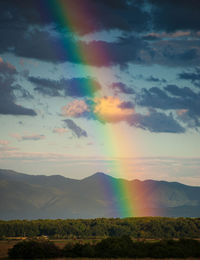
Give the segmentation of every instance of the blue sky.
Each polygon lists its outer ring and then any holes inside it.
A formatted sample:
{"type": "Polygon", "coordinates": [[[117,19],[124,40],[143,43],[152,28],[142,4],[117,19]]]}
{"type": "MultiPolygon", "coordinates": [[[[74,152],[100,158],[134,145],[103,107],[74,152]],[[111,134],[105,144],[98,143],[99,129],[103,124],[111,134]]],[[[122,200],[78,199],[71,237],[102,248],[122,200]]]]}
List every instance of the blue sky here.
{"type": "Polygon", "coordinates": [[[150,0],[86,1],[74,0],[73,6],[69,0],[45,1],[42,7],[40,1],[2,0],[0,4],[0,126],[0,167],[33,174],[60,174],[73,178],[83,178],[97,171],[102,171],[113,176],[131,179],[152,179],[182,182],[193,185],[200,185],[199,171],[200,167],[200,66],[200,4],[198,0],[189,1],[183,0],[166,0],[160,1],[150,0]],[[50,2],[60,6],[63,1],[67,9],[67,13],[71,14],[72,20],[64,16],[68,22],[62,23],[50,8],[50,2]],[[77,53],[72,50],[83,49],[85,60],[76,58],[77,53]],[[119,172],[119,165],[126,165],[123,171],[119,172]]]}

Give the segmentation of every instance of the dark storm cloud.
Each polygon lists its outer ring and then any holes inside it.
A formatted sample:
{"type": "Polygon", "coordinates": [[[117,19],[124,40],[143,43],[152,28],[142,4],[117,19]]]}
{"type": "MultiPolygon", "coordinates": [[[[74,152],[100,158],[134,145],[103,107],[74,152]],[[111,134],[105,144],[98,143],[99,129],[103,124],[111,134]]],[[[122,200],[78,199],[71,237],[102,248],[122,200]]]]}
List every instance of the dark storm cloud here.
{"type": "Polygon", "coordinates": [[[118,106],[122,109],[130,109],[134,108],[134,103],[130,101],[125,101],[123,102],[118,106]]]}
{"type": "Polygon", "coordinates": [[[184,80],[188,80],[192,82],[195,86],[200,87],[200,69],[198,68],[197,68],[192,72],[183,72],[179,74],[179,78],[184,80]]]}
{"type": "MultiPolygon", "coordinates": [[[[56,63],[70,62],[78,64],[82,64],[82,60],[80,55],[77,55],[77,49],[81,49],[81,53],[84,53],[88,65],[99,67],[116,65],[125,66],[129,63],[144,64],[156,64],[172,66],[188,66],[190,65],[195,66],[199,65],[200,59],[200,40],[167,40],[169,41],[162,40],[152,43],[151,44],[135,36],[120,37],[116,42],[96,41],[87,42],[81,41],[75,42],[72,38],[61,35],[63,34],[53,35],[47,31],[41,31],[36,29],[26,34],[28,35],[22,37],[20,42],[16,42],[17,38],[11,43],[7,45],[4,51],[9,51],[9,50],[20,57],[33,58],[44,61],[56,63]]],[[[0,50],[2,49],[0,42],[0,50]]]]}
{"type": "Polygon", "coordinates": [[[144,50],[146,54],[146,60],[144,56],[143,63],[156,64],[171,66],[195,66],[199,65],[200,59],[200,42],[198,39],[194,40],[183,39],[181,40],[167,39],[169,40],[160,40],[155,42],[149,43],[148,48],[145,48],[144,50]]]}
{"type": "Polygon", "coordinates": [[[198,66],[200,59],[200,41],[188,39],[178,41],[170,39],[164,40],[155,33],[151,33],[152,27],[156,30],[173,31],[186,29],[181,18],[185,13],[187,28],[189,31],[199,27],[199,19],[196,15],[199,5],[197,0],[187,1],[173,0],[156,1],[152,0],[140,1],[136,0],[128,1],[101,0],[91,1],[87,0],[87,6],[83,0],[74,0],[72,5],[70,0],[65,1],[72,16],[78,18],[73,20],[73,30],[81,34],[90,33],[105,30],[117,29],[126,32],[126,37],[120,38],[116,42],[100,41],[85,42],[81,41],[76,42],[66,31],[66,23],[64,28],[55,14],[55,9],[52,9],[54,1],[44,5],[44,1],[34,0],[27,1],[23,0],[2,0],[0,3],[0,33],[1,37],[0,46],[0,53],[10,52],[20,57],[32,58],[47,62],[60,63],[68,61],[74,63],[79,64],[83,62],[81,58],[77,53],[77,48],[81,50],[87,58],[85,62],[90,65],[99,67],[116,65],[125,66],[129,63],[144,64],[156,64],[172,66],[198,66]],[[93,14],[81,22],[85,13],[93,14]],[[138,32],[144,35],[140,36],[132,32],[138,32]],[[152,40],[156,38],[158,41],[149,41],[152,40]]]}
{"type": "Polygon", "coordinates": [[[154,8],[151,10],[152,14],[153,26],[156,30],[161,30],[171,32],[171,31],[184,30],[196,30],[198,31],[200,27],[200,18],[199,14],[200,6],[200,1],[198,0],[164,0],[160,1],[154,0],[149,0],[150,3],[152,3],[154,8]]]}
{"type": "Polygon", "coordinates": [[[16,80],[15,77],[17,74],[17,72],[14,66],[10,64],[5,62],[1,59],[0,62],[0,114],[8,115],[22,115],[35,116],[36,112],[32,109],[26,108],[20,105],[16,104],[16,99],[15,90],[19,91],[22,95],[22,97],[24,97],[30,93],[23,89],[20,85],[16,84],[16,80]]]}
{"type": "MultiPolygon", "coordinates": [[[[63,62],[67,61],[75,63],[81,63],[80,57],[77,57],[77,53],[74,53],[74,46],[77,44],[87,56],[88,64],[96,66],[106,66],[118,64],[123,65],[130,61],[137,60],[137,53],[143,44],[141,40],[135,38],[123,39],[116,43],[111,44],[101,41],[92,42],[88,44],[84,42],[80,42],[76,43],[72,38],[63,33],[63,30],[60,28],[59,19],[54,19],[54,15],[48,13],[51,9],[51,4],[44,6],[43,2],[38,0],[22,1],[3,0],[0,4],[0,19],[1,23],[0,30],[1,39],[0,44],[0,53],[11,52],[20,57],[34,58],[40,60],[50,62],[63,62]],[[103,60],[103,55],[96,55],[103,49],[112,55],[103,60]],[[52,33],[46,28],[47,24],[51,29],[52,33]]],[[[75,11],[76,17],[80,17],[77,13],[79,9],[88,13],[94,14],[86,18],[83,23],[78,19],[74,19],[73,28],[83,30],[81,33],[89,33],[101,30],[120,29],[129,31],[134,30],[140,31],[146,27],[147,23],[147,14],[135,0],[128,3],[125,1],[89,1],[86,6],[84,1],[75,0],[73,5],[67,0],[66,1],[68,8],[77,7],[71,12],[75,11]],[[94,9],[98,12],[96,16],[94,9]],[[75,28],[78,24],[80,28],[75,28]],[[88,22],[91,26],[87,26],[88,22]],[[84,24],[81,29],[81,24],[84,24]],[[84,29],[89,30],[84,32],[84,29]]],[[[66,31],[66,23],[64,28],[66,31]]]]}
{"type": "Polygon", "coordinates": [[[169,85],[162,89],[161,89],[157,87],[150,88],[149,90],[145,89],[142,90],[137,96],[137,103],[142,106],[147,107],[158,108],[163,110],[176,109],[189,109],[200,115],[199,109],[200,112],[200,102],[199,101],[200,96],[200,92],[198,93],[195,92],[191,89],[187,87],[181,88],[175,85],[169,85]],[[170,93],[171,95],[167,94],[170,93]]]}
{"type": "Polygon", "coordinates": [[[164,89],[170,93],[171,94],[175,96],[181,97],[184,98],[190,98],[195,99],[197,97],[197,93],[194,92],[191,88],[185,87],[181,88],[176,85],[167,85],[164,89]]]}
{"type": "Polygon", "coordinates": [[[63,120],[66,124],[68,128],[72,131],[77,138],[84,137],[88,137],[88,136],[87,132],[80,127],[76,124],[75,123],[74,121],[70,119],[65,119],[67,120],[63,120]]]}
{"type": "Polygon", "coordinates": [[[129,87],[125,84],[121,82],[115,82],[111,84],[110,87],[112,89],[117,93],[131,94],[135,94],[135,92],[133,88],[129,87]]]}
{"type": "Polygon", "coordinates": [[[174,110],[177,112],[178,118],[185,123],[187,123],[188,127],[199,127],[200,123],[200,101],[199,103],[200,97],[200,92],[194,92],[191,88],[185,87],[181,88],[175,85],[169,85],[162,89],[156,87],[148,89],[143,89],[141,93],[138,95],[136,100],[138,105],[145,107],[161,109],[162,110],[174,110]]]}
{"type": "Polygon", "coordinates": [[[87,43],[83,41],[75,41],[69,36],[59,33],[53,34],[46,30],[36,29],[32,29],[31,31],[15,30],[5,30],[0,28],[0,32],[3,40],[0,43],[0,53],[9,52],[21,57],[38,59],[38,60],[56,63],[70,62],[75,63],[82,63],[81,55],[77,55],[77,49],[81,49],[87,59],[87,64],[99,67],[105,66],[118,65],[123,66],[130,62],[141,62],[140,51],[144,50],[149,51],[146,43],[137,37],[122,37],[117,42],[95,41],[87,43]],[[100,55],[106,53],[109,55],[100,55]]]}
{"type": "Polygon", "coordinates": [[[151,75],[150,77],[145,78],[146,81],[158,83],[164,83],[168,82],[164,79],[160,79],[151,75]]]}
{"type": "Polygon", "coordinates": [[[153,87],[148,90],[146,89],[142,89],[141,93],[138,94],[136,100],[137,102],[140,106],[157,108],[165,110],[170,109],[180,109],[184,108],[182,102],[181,103],[182,100],[176,97],[167,96],[169,95],[163,90],[157,87],[153,87]]]}
{"type": "Polygon", "coordinates": [[[33,89],[44,95],[55,96],[61,96],[82,97],[89,97],[94,95],[97,91],[101,89],[101,84],[100,86],[99,82],[94,79],[90,78],[77,78],[67,79],[61,78],[63,79],[57,80],[48,79],[37,77],[30,77],[27,79],[37,87],[33,89]],[[64,94],[61,94],[63,90],[64,94]]]}
{"type": "Polygon", "coordinates": [[[98,13],[98,17],[103,17],[101,24],[101,28],[104,29],[108,30],[113,29],[118,29],[126,31],[130,31],[131,30],[139,32],[143,31],[148,29],[149,25],[150,14],[146,11],[143,8],[143,1],[140,1],[140,4],[138,4],[138,1],[108,1],[99,1],[101,0],[95,2],[97,2],[98,13]]]}
{"type": "Polygon", "coordinates": [[[60,81],[59,81],[48,79],[37,77],[29,76],[28,79],[30,82],[36,86],[34,89],[35,90],[39,92],[44,95],[53,96],[59,96],[61,95],[59,91],[62,89],[61,86],[60,81]]]}
{"type": "Polygon", "coordinates": [[[64,90],[66,96],[78,97],[82,97],[93,96],[95,92],[96,92],[101,89],[101,87],[99,83],[95,80],[90,78],[74,78],[66,80],[66,86],[64,90]]]}
{"type": "MultiPolygon", "coordinates": [[[[70,0],[65,0],[65,6],[67,6],[67,11],[74,16],[78,17],[78,19],[73,21],[73,30],[80,34],[85,34],[102,30],[118,29],[128,31],[132,30],[141,31],[146,29],[148,25],[149,14],[144,10],[142,2],[141,0],[139,5],[138,0],[127,1],[119,0],[115,1],[111,0],[94,0],[83,1],[81,0],[74,0],[72,5],[70,0]],[[84,14],[90,14],[85,18],[84,14]]],[[[67,25],[60,20],[55,18],[58,16],[55,6],[63,8],[57,1],[49,1],[31,0],[27,1],[23,0],[1,0],[0,16],[1,24],[11,25],[15,23],[15,26],[22,26],[27,27],[30,25],[39,25],[37,26],[53,25],[57,28],[61,29],[67,25]]]]}
{"type": "MultiPolygon", "coordinates": [[[[3,83],[4,87],[5,88],[0,87],[0,114],[9,115],[20,115],[35,116],[36,114],[36,112],[32,109],[26,108],[22,106],[15,103],[15,98],[12,91],[9,87],[8,85],[7,87],[5,82],[3,83]]],[[[0,86],[2,83],[0,79],[0,81],[0,86]]]]}
{"type": "Polygon", "coordinates": [[[200,92],[195,92],[190,88],[186,87],[182,88],[178,87],[175,85],[170,85],[165,88],[165,89],[171,94],[177,97],[179,101],[178,107],[179,105],[182,109],[186,109],[187,111],[187,115],[191,118],[197,122],[200,118],[200,101],[199,103],[200,97],[200,92]]]}
{"type": "Polygon", "coordinates": [[[191,62],[197,58],[198,57],[199,59],[199,51],[197,49],[191,48],[192,49],[182,51],[182,52],[173,53],[173,52],[166,50],[167,51],[163,52],[164,56],[169,57],[167,58],[173,61],[182,63],[183,62],[191,62]]]}
{"type": "Polygon", "coordinates": [[[172,114],[168,115],[167,115],[164,113],[158,112],[154,110],[150,110],[148,115],[137,114],[133,115],[128,121],[128,123],[130,126],[134,126],[138,128],[141,128],[145,130],[149,130],[151,132],[162,133],[160,132],[171,133],[184,133],[185,131],[185,129],[173,118],[172,114]]]}
{"type": "MultiPolygon", "coordinates": [[[[28,58],[32,58],[53,63],[69,61],[76,62],[75,56],[72,55],[68,56],[64,55],[65,51],[63,50],[61,45],[61,41],[58,36],[53,35],[49,32],[43,30],[35,29],[30,31],[20,31],[21,35],[16,34],[13,39],[9,39],[11,32],[8,36],[6,47],[4,47],[0,42],[0,51],[9,51],[13,53],[18,56],[28,58]],[[19,40],[20,37],[20,42],[19,40]]],[[[71,48],[72,44],[72,40],[69,38],[65,39],[71,48]]]]}
{"type": "Polygon", "coordinates": [[[156,36],[158,35],[154,35],[148,34],[150,35],[146,35],[142,37],[143,40],[152,41],[156,40],[160,40],[160,37],[156,36]]]}
{"type": "Polygon", "coordinates": [[[94,41],[88,43],[82,42],[80,42],[82,51],[86,54],[88,64],[99,67],[104,66],[120,65],[123,66],[131,62],[138,63],[142,62],[141,54],[140,52],[144,50],[144,49],[148,51],[149,51],[147,44],[143,41],[137,37],[133,36],[129,36],[131,37],[122,37],[116,42],[94,41]],[[101,53],[106,53],[109,55],[101,55],[101,53]]]}

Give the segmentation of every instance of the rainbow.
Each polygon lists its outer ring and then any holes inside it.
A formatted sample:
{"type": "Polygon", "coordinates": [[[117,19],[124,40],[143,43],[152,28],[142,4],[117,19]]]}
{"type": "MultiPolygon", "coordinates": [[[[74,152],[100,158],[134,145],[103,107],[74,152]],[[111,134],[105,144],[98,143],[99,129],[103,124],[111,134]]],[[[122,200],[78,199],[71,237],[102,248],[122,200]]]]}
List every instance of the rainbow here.
{"type": "MultiPolygon", "coordinates": [[[[113,196],[115,202],[112,206],[116,216],[114,217],[127,217],[140,216],[155,215],[156,212],[149,212],[144,210],[143,208],[146,199],[145,194],[140,187],[135,184],[133,189],[129,182],[122,179],[126,179],[127,165],[127,159],[120,156],[122,152],[128,149],[128,142],[114,125],[107,123],[104,128],[104,132],[98,133],[104,137],[106,146],[103,152],[106,159],[114,158],[113,171],[118,179],[118,182],[102,183],[107,196],[113,196]],[[124,200],[121,198],[127,198],[124,200]]],[[[49,16],[50,19],[55,20],[62,25],[62,28],[66,28],[66,31],[71,32],[72,35],[80,34],[83,32],[90,32],[93,25],[89,22],[94,20],[98,23],[98,17],[97,10],[91,10],[91,6],[89,0],[48,0],[46,1],[40,1],[40,12],[44,15],[49,16]]],[[[98,64],[99,60],[103,64],[110,64],[109,53],[101,47],[92,48],[89,56],[88,53],[83,46],[76,41],[63,37],[60,41],[60,45],[56,46],[52,45],[52,51],[56,53],[57,56],[62,57],[64,56],[75,63],[85,65],[83,66],[77,66],[82,74],[93,76],[93,72],[91,66],[91,56],[94,57],[92,61],[98,64]]],[[[88,81],[88,93],[92,93],[93,86],[94,82],[89,80],[88,81]]],[[[104,90],[103,96],[106,96],[106,90],[104,90]]],[[[152,204],[148,206],[152,208],[152,204]]]]}

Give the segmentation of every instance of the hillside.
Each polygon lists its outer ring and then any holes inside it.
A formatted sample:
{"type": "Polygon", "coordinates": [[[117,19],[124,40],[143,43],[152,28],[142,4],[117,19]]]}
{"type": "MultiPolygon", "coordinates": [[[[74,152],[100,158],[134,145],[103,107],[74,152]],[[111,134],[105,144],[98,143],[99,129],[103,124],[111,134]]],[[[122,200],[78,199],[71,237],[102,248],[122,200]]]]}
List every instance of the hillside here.
{"type": "MultiPolygon", "coordinates": [[[[141,216],[140,211],[144,215],[160,216],[187,217],[198,217],[200,214],[200,187],[195,187],[184,185],[180,183],[149,180],[144,181],[134,180],[130,181],[117,179],[101,173],[97,173],[89,177],[79,180],[70,179],[59,175],[48,176],[40,175],[31,175],[19,173],[8,170],[0,170],[0,219],[28,219],[49,218],[53,219],[58,218],[84,218],[107,217],[118,217],[118,213],[116,209],[117,205],[122,205],[127,203],[128,198],[124,194],[120,194],[120,198],[115,196],[113,187],[123,186],[132,191],[132,202],[141,210],[135,211],[135,216],[141,216]]],[[[128,216],[128,212],[123,212],[123,216],[128,216]]]]}

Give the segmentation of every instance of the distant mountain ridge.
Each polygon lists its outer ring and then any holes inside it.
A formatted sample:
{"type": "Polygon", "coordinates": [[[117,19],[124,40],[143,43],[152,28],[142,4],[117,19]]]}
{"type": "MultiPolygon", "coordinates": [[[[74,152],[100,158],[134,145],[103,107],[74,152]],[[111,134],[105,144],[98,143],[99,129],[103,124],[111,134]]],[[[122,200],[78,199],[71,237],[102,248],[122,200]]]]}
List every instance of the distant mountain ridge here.
{"type": "MultiPolygon", "coordinates": [[[[24,174],[9,170],[0,169],[0,219],[29,219],[48,218],[52,219],[59,218],[85,218],[108,217],[117,217],[116,204],[128,203],[128,199],[125,194],[120,194],[121,196],[117,198],[112,189],[120,184],[133,192],[132,196],[132,200],[136,206],[139,206],[144,215],[140,215],[140,211],[135,212],[135,216],[139,216],[150,215],[154,216],[193,217],[200,217],[200,187],[195,187],[186,185],[176,182],[172,182],[148,180],[143,181],[135,180],[130,181],[121,179],[120,180],[100,172],[81,180],[66,178],[60,175],[44,176],[46,175],[34,175],[24,174]]],[[[128,216],[126,212],[123,212],[123,216],[128,216]]]]}

